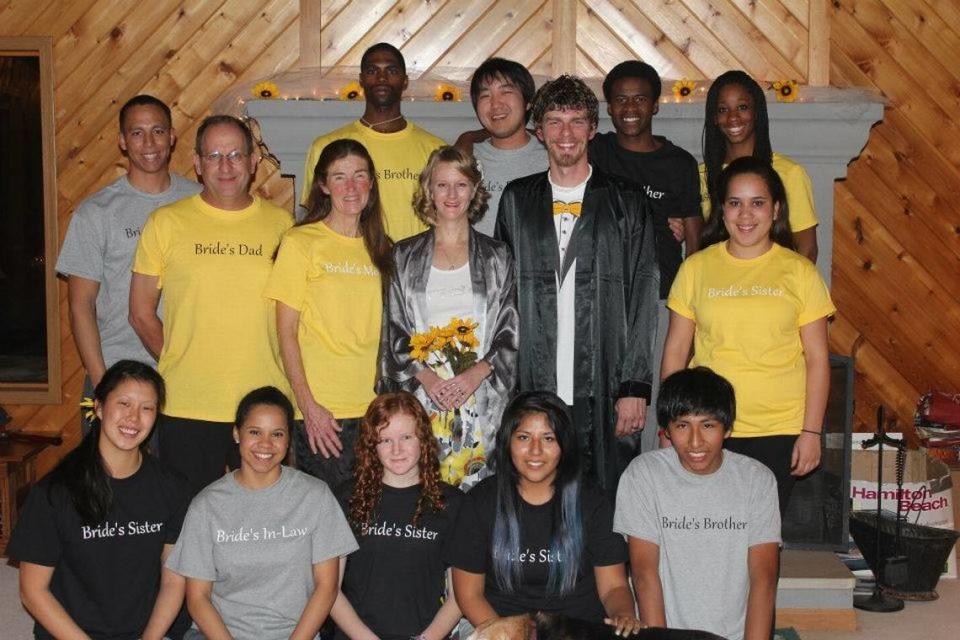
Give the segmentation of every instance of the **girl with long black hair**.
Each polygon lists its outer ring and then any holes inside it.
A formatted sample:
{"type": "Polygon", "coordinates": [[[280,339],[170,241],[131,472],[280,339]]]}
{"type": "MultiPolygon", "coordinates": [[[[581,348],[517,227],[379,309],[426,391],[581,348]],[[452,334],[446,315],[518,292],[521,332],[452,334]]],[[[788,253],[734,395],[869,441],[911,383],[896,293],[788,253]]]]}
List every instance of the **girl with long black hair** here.
{"type": "Polygon", "coordinates": [[[700,167],[702,206],[705,217],[710,217],[711,210],[718,209],[720,201],[719,176],[724,167],[738,158],[750,156],[771,164],[785,186],[790,218],[793,249],[815,263],[817,258],[816,217],[810,179],[804,167],[785,156],[772,151],[766,100],[761,86],[744,71],[732,70],[721,74],[711,85],[706,96],[703,135],[703,162],[700,167]]]}
{"type": "Polygon", "coordinates": [[[7,554],[20,562],[20,588],[23,605],[35,619],[36,638],[108,638],[112,640],[163,638],[179,612],[184,596],[184,580],[161,565],[178,537],[189,498],[189,488],[185,480],[163,466],[143,449],[165,398],[164,382],[158,373],[146,364],[122,359],[107,370],[94,390],[94,421],[85,438],[31,492],[8,546],[7,554]]]}
{"type": "Polygon", "coordinates": [[[518,394],[505,409],[495,448],[495,475],[484,480],[467,494],[451,539],[445,550],[445,559],[452,565],[455,596],[466,618],[475,626],[494,618],[541,611],[597,622],[605,621],[621,635],[628,635],[642,628],[635,614],[625,571],[626,552],[623,538],[612,532],[613,511],[599,491],[581,481],[580,449],[567,407],[557,395],[543,390],[518,394]]]}

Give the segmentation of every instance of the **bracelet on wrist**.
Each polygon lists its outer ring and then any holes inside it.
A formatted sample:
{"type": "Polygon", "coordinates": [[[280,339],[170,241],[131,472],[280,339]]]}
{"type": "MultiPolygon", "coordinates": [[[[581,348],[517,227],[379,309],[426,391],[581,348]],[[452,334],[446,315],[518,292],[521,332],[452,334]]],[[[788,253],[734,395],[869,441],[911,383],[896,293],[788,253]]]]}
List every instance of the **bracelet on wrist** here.
{"type": "Polygon", "coordinates": [[[822,431],[819,431],[802,428],[800,432],[818,436],[818,437],[822,435],[822,431]]]}

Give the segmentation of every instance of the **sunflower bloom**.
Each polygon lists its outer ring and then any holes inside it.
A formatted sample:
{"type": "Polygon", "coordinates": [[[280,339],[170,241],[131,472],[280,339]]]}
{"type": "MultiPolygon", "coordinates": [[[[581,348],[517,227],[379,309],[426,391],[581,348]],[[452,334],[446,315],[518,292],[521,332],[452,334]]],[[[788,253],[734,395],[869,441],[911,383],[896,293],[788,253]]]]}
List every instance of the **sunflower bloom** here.
{"type": "Polygon", "coordinates": [[[461,101],[461,93],[459,88],[453,85],[447,84],[440,84],[437,88],[434,95],[434,100],[438,102],[445,101],[461,101]]]}
{"type": "Polygon", "coordinates": [[[673,85],[672,90],[675,100],[679,101],[688,98],[692,95],[696,85],[694,82],[686,78],[679,79],[673,85]]]}
{"type": "Polygon", "coordinates": [[[279,96],[279,88],[275,83],[268,81],[257,83],[252,89],[252,93],[255,97],[263,99],[271,99],[279,96]]]}
{"type": "Polygon", "coordinates": [[[354,101],[364,99],[364,93],[362,88],[358,82],[353,81],[338,90],[338,96],[341,101],[354,101]]]}
{"type": "Polygon", "coordinates": [[[772,83],[772,88],[775,93],[776,99],[779,102],[793,102],[799,97],[799,86],[795,80],[779,80],[772,83]]]}

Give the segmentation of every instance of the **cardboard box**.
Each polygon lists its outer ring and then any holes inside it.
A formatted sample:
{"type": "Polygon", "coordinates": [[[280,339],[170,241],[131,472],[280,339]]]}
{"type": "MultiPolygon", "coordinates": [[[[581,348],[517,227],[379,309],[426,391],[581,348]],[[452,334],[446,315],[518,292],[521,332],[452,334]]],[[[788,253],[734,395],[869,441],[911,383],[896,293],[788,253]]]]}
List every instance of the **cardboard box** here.
{"type": "MultiPolygon", "coordinates": [[[[943,462],[931,458],[916,450],[907,451],[902,494],[898,493],[896,479],[896,451],[892,448],[884,448],[883,464],[882,508],[896,514],[899,501],[902,515],[910,522],[932,527],[954,529],[955,516],[954,509],[958,501],[954,496],[954,482],[950,470],[943,462]]],[[[877,463],[878,455],[876,449],[863,450],[856,446],[852,452],[851,469],[851,494],[853,510],[875,509],[877,497],[877,463]]],[[[955,550],[949,557],[942,577],[957,578],[957,558],[955,550]]]]}

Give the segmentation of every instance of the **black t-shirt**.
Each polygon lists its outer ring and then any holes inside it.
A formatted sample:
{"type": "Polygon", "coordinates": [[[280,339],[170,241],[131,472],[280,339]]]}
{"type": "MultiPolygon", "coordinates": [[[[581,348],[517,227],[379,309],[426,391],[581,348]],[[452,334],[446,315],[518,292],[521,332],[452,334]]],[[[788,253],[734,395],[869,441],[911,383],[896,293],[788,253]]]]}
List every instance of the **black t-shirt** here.
{"type": "Polygon", "coordinates": [[[691,154],[662,137],[655,137],[661,144],[660,148],[651,152],[636,152],[625,149],[618,144],[615,131],[596,135],[589,144],[588,155],[590,163],[601,170],[637,183],[644,187],[653,211],[656,231],[656,240],[660,270],[660,299],[666,299],[675,276],[683,259],[681,243],[676,240],[668,226],[667,219],[701,216],[699,177],[697,161],[691,154]]]}
{"type": "MultiPolygon", "coordinates": [[[[105,521],[95,526],[84,525],[67,492],[62,486],[51,487],[49,479],[44,479],[32,489],[12,535],[7,552],[12,559],[55,568],[49,589],[76,623],[95,640],[124,640],[140,638],[152,612],[159,589],[163,545],[176,543],[190,498],[189,486],[183,478],[145,453],[140,469],[128,478],[110,480],[115,504],[105,521]]],[[[53,638],[38,622],[33,630],[36,638],[53,638]]]]}
{"type": "MultiPolygon", "coordinates": [[[[440,608],[446,591],[446,565],[441,558],[443,546],[450,534],[463,498],[459,489],[442,483],[442,491],[446,506],[442,512],[428,511],[422,514],[417,525],[411,524],[422,485],[399,489],[383,485],[380,505],[374,512],[373,522],[365,530],[355,531],[359,549],[348,556],[342,587],[343,592],[363,622],[382,640],[403,640],[419,634],[429,625],[440,608]]],[[[353,489],[353,482],[347,482],[336,492],[342,507],[349,518],[349,499],[353,489]]],[[[338,630],[335,638],[342,639],[347,636],[338,630]]]]}
{"type": "Polygon", "coordinates": [[[496,477],[490,477],[481,482],[467,494],[452,536],[444,551],[444,559],[452,566],[471,573],[485,574],[485,597],[500,617],[538,611],[564,614],[571,617],[600,623],[605,616],[597,591],[593,567],[613,565],[626,562],[627,554],[623,537],[612,531],[613,511],[606,499],[594,488],[584,487],[581,496],[584,547],[577,582],[572,592],[564,596],[548,593],[549,562],[555,559],[549,548],[554,528],[553,511],[557,496],[544,505],[529,505],[520,498],[520,548],[515,560],[522,563],[522,582],[515,593],[504,592],[497,584],[493,571],[492,556],[492,536],[496,505],[496,477]]]}

